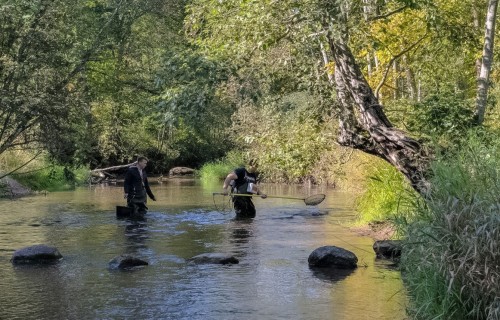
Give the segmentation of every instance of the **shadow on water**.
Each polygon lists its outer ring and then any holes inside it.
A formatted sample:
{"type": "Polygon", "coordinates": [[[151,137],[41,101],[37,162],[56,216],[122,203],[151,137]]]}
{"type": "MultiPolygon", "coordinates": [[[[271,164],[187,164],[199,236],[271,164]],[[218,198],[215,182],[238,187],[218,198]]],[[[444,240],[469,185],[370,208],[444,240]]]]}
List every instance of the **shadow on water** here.
{"type": "Polygon", "coordinates": [[[311,271],[314,276],[319,279],[324,281],[333,282],[337,282],[341,281],[345,279],[351,275],[357,270],[353,269],[331,268],[310,268],[311,271]]]}

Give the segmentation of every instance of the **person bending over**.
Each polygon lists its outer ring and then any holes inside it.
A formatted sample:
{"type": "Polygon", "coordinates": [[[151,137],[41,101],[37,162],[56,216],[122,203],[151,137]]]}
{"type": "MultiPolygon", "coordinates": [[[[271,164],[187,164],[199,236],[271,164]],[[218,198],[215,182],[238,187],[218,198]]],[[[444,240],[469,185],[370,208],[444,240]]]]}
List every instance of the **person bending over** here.
{"type": "MultiPolygon", "coordinates": [[[[231,192],[238,194],[246,194],[250,195],[255,194],[260,195],[262,199],[267,197],[267,195],[261,192],[256,184],[257,180],[257,164],[255,160],[250,160],[246,167],[238,168],[228,174],[224,181],[223,186],[224,194],[228,194],[228,188],[231,187],[231,192]]],[[[236,215],[237,218],[255,218],[256,212],[251,196],[233,196],[232,200],[236,215]]]]}

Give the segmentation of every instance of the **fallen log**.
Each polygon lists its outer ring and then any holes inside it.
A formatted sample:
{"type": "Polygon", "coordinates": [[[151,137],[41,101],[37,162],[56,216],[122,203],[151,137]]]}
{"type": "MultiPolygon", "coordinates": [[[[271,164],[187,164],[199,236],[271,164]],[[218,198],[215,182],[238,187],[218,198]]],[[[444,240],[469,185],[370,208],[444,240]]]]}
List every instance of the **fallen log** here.
{"type": "Polygon", "coordinates": [[[110,171],[115,171],[129,167],[137,164],[137,162],[133,162],[133,163],[123,165],[115,166],[104,168],[94,169],[90,171],[90,175],[89,182],[92,184],[97,184],[102,182],[110,178],[112,179],[116,178],[116,176],[110,173],[107,172],[110,171]]]}
{"type": "Polygon", "coordinates": [[[96,172],[113,171],[114,171],[129,167],[136,164],[138,162],[133,162],[133,163],[122,165],[109,167],[107,168],[95,169],[91,170],[92,173],[96,172]]]}

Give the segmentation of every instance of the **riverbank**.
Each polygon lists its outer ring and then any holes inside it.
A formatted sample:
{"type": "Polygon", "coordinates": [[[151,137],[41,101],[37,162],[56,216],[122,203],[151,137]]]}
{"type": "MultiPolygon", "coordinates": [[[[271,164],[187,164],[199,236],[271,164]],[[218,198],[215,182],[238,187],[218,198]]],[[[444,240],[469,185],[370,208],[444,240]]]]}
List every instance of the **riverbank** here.
{"type": "Polygon", "coordinates": [[[349,229],[360,235],[369,237],[377,241],[380,240],[389,240],[393,239],[396,230],[393,224],[387,221],[379,221],[375,222],[372,222],[365,225],[356,226],[349,229]]]}

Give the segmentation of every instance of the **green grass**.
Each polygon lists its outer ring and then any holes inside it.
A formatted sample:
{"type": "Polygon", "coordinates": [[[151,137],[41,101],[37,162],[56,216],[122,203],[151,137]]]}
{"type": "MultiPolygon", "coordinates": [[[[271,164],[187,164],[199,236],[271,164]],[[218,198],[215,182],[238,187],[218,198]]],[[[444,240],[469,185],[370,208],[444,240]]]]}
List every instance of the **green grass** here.
{"type": "Polygon", "coordinates": [[[221,181],[231,172],[236,168],[243,166],[245,162],[243,159],[242,153],[238,152],[230,152],[226,157],[218,161],[207,163],[199,170],[199,174],[202,182],[217,181],[221,181]]]}
{"type": "Polygon", "coordinates": [[[70,190],[81,184],[85,183],[90,171],[86,168],[66,168],[62,166],[54,164],[47,158],[42,155],[34,158],[33,154],[27,151],[18,150],[3,153],[0,157],[0,173],[6,173],[14,171],[10,176],[26,187],[36,191],[55,191],[70,190]]]}
{"type": "Polygon", "coordinates": [[[44,190],[47,191],[57,191],[72,190],[77,186],[85,183],[88,177],[88,170],[84,168],[70,170],[64,167],[55,165],[51,165],[48,167],[42,168],[42,169],[25,173],[16,173],[12,174],[12,178],[33,190],[38,191],[44,190]]]}
{"type": "Polygon", "coordinates": [[[374,172],[367,179],[365,186],[365,190],[357,200],[356,203],[358,215],[357,224],[365,225],[371,222],[392,220],[396,218],[406,217],[410,211],[417,196],[402,174],[397,171],[394,167],[382,161],[377,161],[373,164],[374,172]]]}
{"type": "Polygon", "coordinates": [[[442,156],[434,162],[432,169],[432,189],[430,195],[416,206],[413,219],[405,224],[400,225],[406,237],[401,264],[404,280],[410,296],[410,314],[417,319],[500,319],[500,301],[498,295],[500,291],[500,207],[499,199],[500,189],[500,146],[499,139],[490,143],[484,137],[473,135],[456,152],[442,156]]]}

